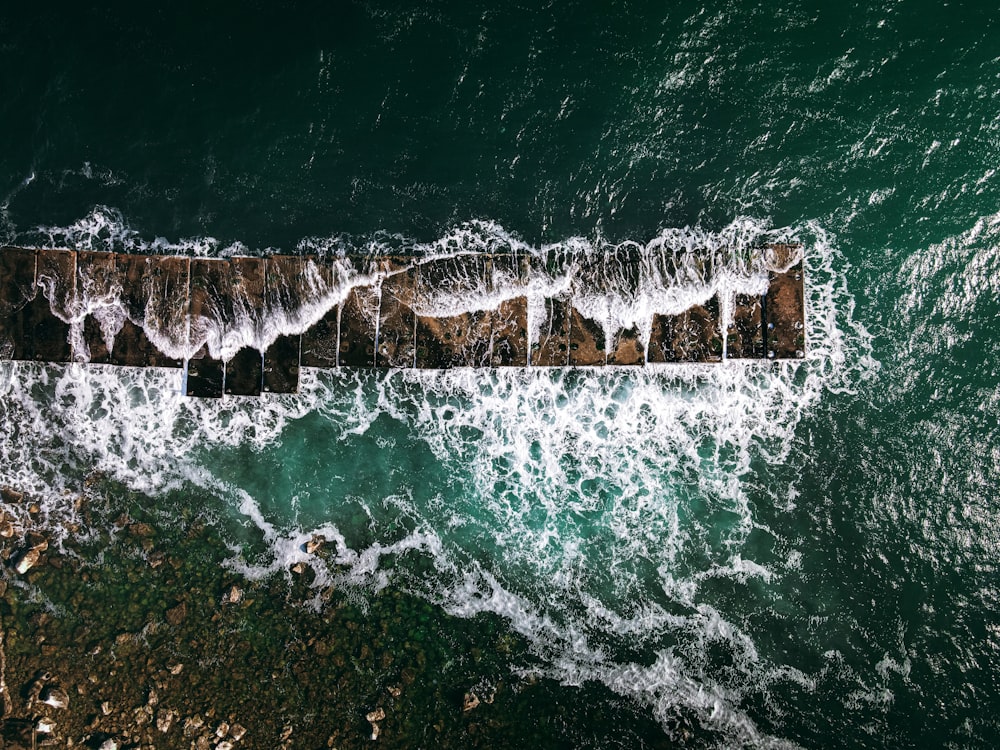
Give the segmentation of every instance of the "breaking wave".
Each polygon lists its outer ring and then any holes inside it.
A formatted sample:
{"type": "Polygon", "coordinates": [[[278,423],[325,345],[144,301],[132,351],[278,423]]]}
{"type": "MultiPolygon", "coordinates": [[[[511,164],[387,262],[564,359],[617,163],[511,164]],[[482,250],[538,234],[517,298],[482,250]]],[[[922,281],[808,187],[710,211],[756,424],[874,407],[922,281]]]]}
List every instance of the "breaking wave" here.
{"type": "MultiPolygon", "coordinates": [[[[594,680],[643,704],[664,724],[678,710],[690,711],[731,744],[780,745],[757,728],[741,704],[748,695],[789,680],[807,688],[814,677],[764,652],[712,589],[717,580],[768,585],[784,571],[756,560],[748,538],[758,528],[748,493],[757,462],[773,466],[788,457],[799,420],[827,393],[849,390],[876,369],[867,332],[853,317],[853,305],[836,239],[814,222],[776,230],[744,218],[719,231],[665,230],[651,240],[613,244],[576,238],[536,249],[491,222],[470,223],[429,244],[394,237],[305,239],[298,251],[341,257],[405,252],[419,259],[474,253],[523,253],[551,271],[539,296],[564,283],[594,290],[589,310],[610,328],[627,326],[669,299],[681,309],[714,293],[758,286],[764,270],[746,251],[757,243],[796,239],[805,243],[807,355],[803,361],[779,363],[742,361],[629,369],[539,369],[423,371],[304,370],[298,395],[209,401],[187,399],[178,394],[175,372],[0,362],[1,482],[39,496],[53,527],[72,514],[71,497],[94,470],[153,497],[194,487],[213,496],[222,512],[253,525],[267,546],[264,552],[235,547],[228,565],[252,578],[273,574],[300,560],[315,567],[317,592],[331,582],[373,592],[391,583],[405,588],[464,618],[488,611],[501,616],[532,645],[537,662],[510,666],[514,672],[546,675],[571,685],[594,680]],[[640,276],[584,279],[580,260],[596,256],[640,258],[640,276]],[[326,537],[334,553],[322,559],[305,551],[305,542],[317,533],[326,537]],[[305,466],[307,471],[244,472],[245,450],[264,467],[305,466]],[[655,287],[655,258],[687,259],[655,287]],[[718,669],[709,654],[721,647],[733,666],[718,669]]],[[[175,245],[143,241],[116,216],[100,210],[76,227],[42,230],[51,246],[134,252],[246,253],[202,239],[175,245]]],[[[461,286],[465,307],[485,297],[461,286]]],[[[455,304],[455,295],[435,301],[443,310],[455,304]]],[[[777,504],[791,489],[775,487],[777,504]]]]}

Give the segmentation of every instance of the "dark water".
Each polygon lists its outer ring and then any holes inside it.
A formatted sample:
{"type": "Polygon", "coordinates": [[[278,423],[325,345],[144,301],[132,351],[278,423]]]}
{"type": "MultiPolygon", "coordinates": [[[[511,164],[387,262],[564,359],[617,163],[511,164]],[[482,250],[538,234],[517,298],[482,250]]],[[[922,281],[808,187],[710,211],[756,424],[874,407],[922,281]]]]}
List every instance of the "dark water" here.
{"type": "MultiPolygon", "coordinates": [[[[488,668],[510,680],[543,679],[543,710],[508,701],[504,736],[514,742],[519,711],[570,745],[606,744],[624,722],[637,722],[633,744],[685,743],[678,717],[698,727],[696,743],[709,746],[994,747],[1000,738],[996,491],[1000,469],[1000,250],[1000,120],[994,104],[1000,73],[996,13],[986,6],[911,2],[791,5],[616,3],[506,4],[427,2],[414,9],[385,3],[243,4],[228,11],[192,5],[0,10],[0,232],[7,243],[212,254],[303,250],[556,245],[574,253],[618,242],[741,246],[759,237],[796,237],[806,245],[810,352],[802,365],[646,373],[306,374],[302,396],[253,403],[193,404],[176,396],[170,375],[0,364],[4,458],[0,481],[41,496],[52,519],[71,512],[63,495],[96,469],[122,494],[196,497],[229,549],[221,570],[264,579],[307,557],[299,546],[319,529],[336,543],[317,577],[379,607],[388,591],[412,596],[443,622],[431,638],[442,655],[454,633],[497,627],[519,640],[488,668]]],[[[412,628],[405,612],[386,627],[412,628]]]]}

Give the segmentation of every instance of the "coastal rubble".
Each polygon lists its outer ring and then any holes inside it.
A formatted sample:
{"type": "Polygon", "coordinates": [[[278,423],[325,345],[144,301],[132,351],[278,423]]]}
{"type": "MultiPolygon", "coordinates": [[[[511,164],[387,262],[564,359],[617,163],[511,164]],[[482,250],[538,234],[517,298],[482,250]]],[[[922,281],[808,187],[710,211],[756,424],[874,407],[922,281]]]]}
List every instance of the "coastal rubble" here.
{"type": "MultiPolygon", "coordinates": [[[[4,750],[31,747],[31,735],[57,746],[141,748],[174,747],[226,750],[313,747],[360,748],[376,740],[393,745],[428,732],[427,743],[444,748],[487,746],[506,728],[491,700],[490,684],[470,678],[469,668],[489,664],[492,654],[508,653],[518,639],[489,620],[448,622],[450,645],[432,645],[428,634],[443,616],[431,605],[390,587],[358,604],[356,594],[339,586],[313,584],[312,565],[331,565],[336,552],[329,543],[314,550],[318,560],[302,568],[304,575],[235,580],[222,563],[232,551],[212,527],[199,523],[194,515],[173,527],[160,525],[139,507],[117,508],[101,502],[80,505],[80,523],[91,531],[54,542],[44,553],[49,563],[31,568],[22,582],[9,553],[45,539],[22,532],[0,544],[9,561],[0,568],[0,687],[5,705],[0,737],[4,750]],[[155,552],[170,552],[156,569],[146,561],[155,552]],[[474,711],[464,712],[465,692],[479,701],[474,711]],[[52,730],[43,737],[38,731],[39,721],[52,730]]],[[[525,681],[496,701],[513,716],[521,705],[530,707],[540,683],[525,681]]]]}

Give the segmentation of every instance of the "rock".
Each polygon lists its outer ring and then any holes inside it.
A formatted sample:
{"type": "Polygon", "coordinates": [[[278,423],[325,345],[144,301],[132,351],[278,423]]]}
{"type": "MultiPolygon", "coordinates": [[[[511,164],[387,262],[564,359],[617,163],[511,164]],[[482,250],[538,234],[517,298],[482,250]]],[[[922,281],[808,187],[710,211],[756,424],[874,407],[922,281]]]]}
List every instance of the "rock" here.
{"type": "Polygon", "coordinates": [[[101,711],[104,716],[110,715],[112,711],[112,704],[108,701],[104,701],[101,705],[101,711]]]}
{"type": "Polygon", "coordinates": [[[26,550],[19,556],[15,565],[15,569],[17,573],[23,575],[38,564],[41,554],[40,550],[35,548],[31,548],[26,550]]]}
{"type": "Polygon", "coordinates": [[[45,536],[35,531],[27,532],[25,539],[27,547],[41,551],[47,550],[49,546],[48,541],[45,536]]]}
{"type": "Polygon", "coordinates": [[[232,725],[230,729],[230,736],[234,742],[238,742],[245,736],[247,731],[245,727],[237,723],[232,725]]]}
{"type": "Polygon", "coordinates": [[[10,504],[19,504],[23,502],[24,498],[24,494],[13,489],[7,486],[0,487],[0,498],[4,502],[10,504]]]}
{"type": "Polygon", "coordinates": [[[98,750],[119,750],[119,745],[117,741],[113,738],[108,738],[99,746],[98,750]]]}
{"type": "Polygon", "coordinates": [[[290,725],[286,725],[283,729],[279,739],[280,742],[284,742],[290,738],[293,732],[293,727],[290,725]]]}
{"type": "Polygon", "coordinates": [[[220,742],[215,746],[215,750],[233,750],[234,744],[227,740],[225,740],[220,742]]]}
{"type": "Polygon", "coordinates": [[[173,675],[179,675],[182,671],[185,666],[181,663],[177,663],[169,666],[168,667],[169,672],[173,675]]]}
{"type": "Polygon", "coordinates": [[[207,735],[203,734],[198,736],[193,746],[195,750],[210,750],[212,739],[207,735]]]}
{"type": "Polygon", "coordinates": [[[403,689],[399,686],[387,686],[387,691],[392,697],[397,698],[401,695],[403,689]]]}
{"type": "Polygon", "coordinates": [[[52,678],[51,673],[45,670],[38,670],[34,675],[33,679],[28,688],[26,694],[27,704],[29,708],[40,698],[42,691],[46,685],[52,678]]]}
{"type": "Polygon", "coordinates": [[[190,737],[196,734],[200,730],[204,723],[203,719],[200,715],[196,714],[195,715],[186,719],[184,725],[183,730],[185,737],[190,737]]]}
{"type": "Polygon", "coordinates": [[[223,722],[219,724],[215,731],[215,736],[221,739],[228,734],[230,727],[227,722],[223,721],[223,722]]]}
{"type": "Polygon", "coordinates": [[[184,621],[187,615],[187,611],[186,602],[182,601],[177,605],[166,611],[166,619],[169,624],[173,626],[178,626],[184,621]]]}
{"type": "Polygon", "coordinates": [[[386,715],[384,709],[380,706],[367,714],[366,719],[371,725],[372,729],[371,736],[371,740],[377,740],[380,733],[380,727],[379,722],[385,719],[386,715]]]}
{"type": "Polygon", "coordinates": [[[131,524],[128,528],[130,533],[134,536],[142,538],[149,538],[154,536],[155,532],[152,526],[147,523],[137,522],[131,524]]]}
{"type": "Polygon", "coordinates": [[[480,698],[473,692],[467,692],[464,697],[463,704],[463,712],[469,712],[480,706],[480,698]]]}
{"type": "Polygon", "coordinates": [[[5,516],[0,521],[0,537],[5,538],[12,538],[16,532],[13,522],[5,516]]]}
{"type": "Polygon", "coordinates": [[[176,711],[161,708],[156,717],[156,725],[160,732],[167,733],[173,725],[177,717],[176,711]]]}
{"type": "Polygon", "coordinates": [[[320,550],[326,542],[326,540],[324,536],[316,534],[311,537],[305,544],[304,549],[307,554],[314,554],[320,550]]]}
{"type": "Polygon", "coordinates": [[[244,599],[244,592],[238,585],[234,584],[223,594],[222,602],[225,604],[238,604],[244,599]]]}
{"type": "Polygon", "coordinates": [[[137,707],[133,712],[133,719],[135,727],[141,727],[149,723],[152,718],[152,708],[148,706],[137,707]]]}
{"type": "Polygon", "coordinates": [[[69,702],[69,696],[65,691],[57,686],[49,685],[44,688],[40,695],[41,702],[46,704],[54,708],[67,709],[69,702]]]}
{"type": "Polygon", "coordinates": [[[291,571],[297,575],[301,575],[305,572],[307,567],[304,562],[299,561],[291,566],[291,571]]]}
{"type": "Polygon", "coordinates": [[[55,722],[47,717],[39,719],[35,727],[35,731],[42,734],[52,734],[55,730],[55,722]]]}
{"type": "Polygon", "coordinates": [[[155,688],[150,688],[148,693],[147,700],[147,705],[151,707],[155,707],[159,701],[158,694],[155,688]]]}

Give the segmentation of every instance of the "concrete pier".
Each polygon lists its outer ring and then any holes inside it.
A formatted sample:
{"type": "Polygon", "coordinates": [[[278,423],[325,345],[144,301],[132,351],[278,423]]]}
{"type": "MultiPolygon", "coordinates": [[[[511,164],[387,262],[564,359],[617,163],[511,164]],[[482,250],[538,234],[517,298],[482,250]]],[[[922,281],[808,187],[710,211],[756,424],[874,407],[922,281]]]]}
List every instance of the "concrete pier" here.
{"type": "Polygon", "coordinates": [[[256,396],[262,393],[295,393],[301,368],[597,367],[720,362],[725,359],[795,359],[805,357],[804,277],[799,246],[788,244],[763,247],[769,276],[765,295],[732,294],[730,300],[713,296],[677,314],[653,313],[646,330],[634,324],[619,330],[605,331],[606,314],[594,311],[593,292],[612,287],[627,298],[639,292],[642,259],[637,250],[625,248],[574,267],[571,285],[537,291],[532,279],[564,278],[534,256],[460,254],[446,257],[394,257],[343,259],[289,256],[212,259],[8,247],[0,249],[0,359],[147,367],[183,368],[183,391],[193,397],[256,396]]]}

